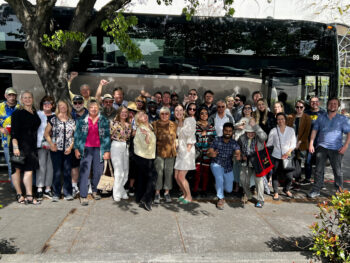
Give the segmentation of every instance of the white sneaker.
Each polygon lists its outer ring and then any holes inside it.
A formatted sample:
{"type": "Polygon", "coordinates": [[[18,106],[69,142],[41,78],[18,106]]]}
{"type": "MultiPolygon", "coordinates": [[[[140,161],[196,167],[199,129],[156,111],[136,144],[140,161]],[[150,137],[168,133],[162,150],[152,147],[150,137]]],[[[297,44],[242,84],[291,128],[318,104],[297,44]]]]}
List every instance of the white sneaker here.
{"type": "Polygon", "coordinates": [[[118,197],[116,198],[113,197],[114,201],[117,202],[121,201],[121,198],[118,197]]]}
{"type": "Polygon", "coordinates": [[[90,183],[89,185],[88,194],[92,194],[92,187],[90,183]]]}
{"type": "Polygon", "coordinates": [[[122,197],[122,199],[126,199],[125,200],[129,199],[129,197],[127,193],[125,193],[122,197]]]}

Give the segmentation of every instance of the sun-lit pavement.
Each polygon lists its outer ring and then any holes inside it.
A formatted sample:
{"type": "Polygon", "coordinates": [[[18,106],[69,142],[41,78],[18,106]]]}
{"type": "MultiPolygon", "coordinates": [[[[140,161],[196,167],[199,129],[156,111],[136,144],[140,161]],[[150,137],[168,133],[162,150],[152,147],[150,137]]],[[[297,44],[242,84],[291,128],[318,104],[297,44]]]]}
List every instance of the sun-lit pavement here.
{"type": "MultiPolygon", "coordinates": [[[[305,196],[311,186],[305,186],[295,193],[296,198],[291,200],[282,195],[280,201],[273,201],[271,196],[265,196],[266,202],[262,210],[249,203],[243,208],[238,198],[230,196],[223,211],[217,210],[212,198],[201,199],[188,205],[179,204],[174,196],[173,203],[154,206],[152,212],[147,212],[132,200],[116,203],[109,197],[98,201],[90,200],[88,207],[82,207],[77,199],[70,202],[62,200],[55,204],[46,199],[41,206],[21,205],[14,202],[14,194],[9,183],[0,183],[0,203],[4,206],[0,211],[0,244],[1,262],[116,262],[233,262],[308,262],[310,238],[309,226],[315,221],[314,215],[317,211],[316,202],[324,200],[334,192],[331,173],[327,167],[326,180],[327,190],[322,191],[322,196],[316,200],[307,199],[305,196]],[[299,245],[294,244],[297,240],[299,245]]],[[[349,189],[350,160],[348,152],[343,161],[345,186],[349,189]]],[[[0,180],[5,181],[7,176],[2,175],[0,180]]]]}

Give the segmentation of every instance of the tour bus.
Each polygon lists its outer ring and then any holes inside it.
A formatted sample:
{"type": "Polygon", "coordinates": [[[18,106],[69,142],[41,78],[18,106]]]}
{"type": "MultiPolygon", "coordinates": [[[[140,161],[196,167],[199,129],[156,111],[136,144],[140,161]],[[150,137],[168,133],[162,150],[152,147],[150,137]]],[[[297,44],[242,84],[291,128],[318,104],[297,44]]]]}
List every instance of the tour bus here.
{"type": "MultiPolygon", "coordinates": [[[[337,31],[334,25],[315,22],[294,20],[258,19],[226,17],[194,17],[188,22],[184,16],[162,15],[124,14],[137,16],[138,24],[129,30],[130,36],[142,51],[143,57],[140,61],[129,61],[120,50],[102,30],[98,30],[83,43],[71,67],[71,71],[76,71],[80,74],[72,83],[72,91],[78,94],[80,85],[88,83],[94,91],[102,78],[110,81],[102,93],[112,93],[113,88],[122,87],[127,100],[133,100],[143,88],[152,94],[158,91],[169,91],[178,93],[181,99],[190,89],[195,88],[201,96],[209,88],[215,93],[215,99],[224,98],[228,95],[240,93],[250,98],[253,91],[261,90],[269,103],[274,102],[281,91],[288,95],[288,102],[293,104],[296,99],[306,99],[310,96],[317,95],[324,101],[330,96],[336,96],[338,88],[338,72],[337,31]]],[[[28,59],[24,46],[25,35],[21,29],[21,24],[7,3],[0,6],[0,96],[3,96],[5,88],[11,86],[18,90],[33,90],[37,102],[45,94],[37,75],[28,59]]],[[[53,15],[55,28],[67,29],[74,9],[66,7],[55,7],[53,15]]]]}

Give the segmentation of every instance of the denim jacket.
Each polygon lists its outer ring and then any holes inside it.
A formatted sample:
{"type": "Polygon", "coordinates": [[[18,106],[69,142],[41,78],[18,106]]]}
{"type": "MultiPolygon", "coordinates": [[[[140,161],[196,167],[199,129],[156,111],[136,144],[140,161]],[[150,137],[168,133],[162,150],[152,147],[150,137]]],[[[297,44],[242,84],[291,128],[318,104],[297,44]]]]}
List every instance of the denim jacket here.
{"type": "MultiPolygon", "coordinates": [[[[110,126],[109,122],[107,118],[99,114],[98,125],[99,134],[100,142],[100,159],[101,163],[103,160],[103,156],[105,152],[110,152],[111,141],[110,140],[110,126]]],[[[82,159],[84,156],[84,151],[86,140],[88,133],[88,119],[89,115],[88,114],[85,118],[81,119],[78,120],[76,124],[76,129],[74,137],[74,148],[79,150],[82,159]]]]}

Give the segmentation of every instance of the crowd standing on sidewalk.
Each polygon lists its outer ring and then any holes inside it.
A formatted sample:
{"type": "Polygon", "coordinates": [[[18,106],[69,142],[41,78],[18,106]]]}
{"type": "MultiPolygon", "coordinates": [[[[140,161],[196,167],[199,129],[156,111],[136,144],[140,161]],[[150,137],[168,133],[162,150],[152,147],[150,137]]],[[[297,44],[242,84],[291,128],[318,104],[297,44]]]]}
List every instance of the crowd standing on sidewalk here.
{"type": "MultiPolygon", "coordinates": [[[[32,93],[24,90],[18,99],[16,90],[10,87],[5,90],[6,101],[0,104],[0,132],[10,178],[16,192],[17,203],[39,205],[45,197],[56,202],[61,201],[62,193],[65,200],[70,201],[80,196],[81,205],[89,205],[88,194],[97,201],[106,190],[97,188],[108,159],[112,160],[114,183],[112,192],[113,200],[119,202],[136,194],[135,200],[147,210],[152,210],[152,205],[161,203],[163,193],[165,203],[172,203],[173,180],[177,182],[180,193],[177,202],[187,205],[199,196],[206,197],[209,189],[215,186],[217,208],[223,210],[225,205],[225,194],[242,191],[242,202],[253,201],[258,209],[264,207],[264,194],[273,189],[273,200],[279,200],[279,186],[287,198],[294,198],[292,184],[310,184],[312,176],[312,163],[316,159],[314,182],[307,197],[313,198],[319,196],[324,182],[324,167],[328,157],[334,173],[336,191],[343,191],[343,181],[341,162],[350,142],[350,120],[337,112],[341,102],[336,98],[330,98],[324,111],[319,106],[319,100],[316,96],[309,99],[310,108],[306,110],[307,103],[301,100],[296,101],[294,112],[284,99],[284,95],[269,109],[267,102],[259,91],[253,92],[251,104],[243,94],[237,94],[215,101],[215,93],[210,90],[204,91],[202,104],[196,89],[191,89],[181,102],[178,95],[168,91],[156,92],[153,96],[144,90],[132,101],[125,101],[122,88],[115,88],[112,94],[101,94],[109,82],[101,79],[95,97],[91,96],[90,86],[83,84],[78,95],[70,92],[70,101],[59,100],[56,105],[54,98],[45,95],[40,102],[40,110],[36,112],[32,93]],[[256,187],[257,197],[253,198],[252,185],[256,187]],[[301,164],[305,164],[305,177],[301,171],[301,164]],[[347,137],[344,144],[342,139],[345,133],[347,137]],[[63,188],[60,182],[63,175],[63,188]]],[[[72,73],[68,81],[69,87],[78,73],[72,73]]]]}

